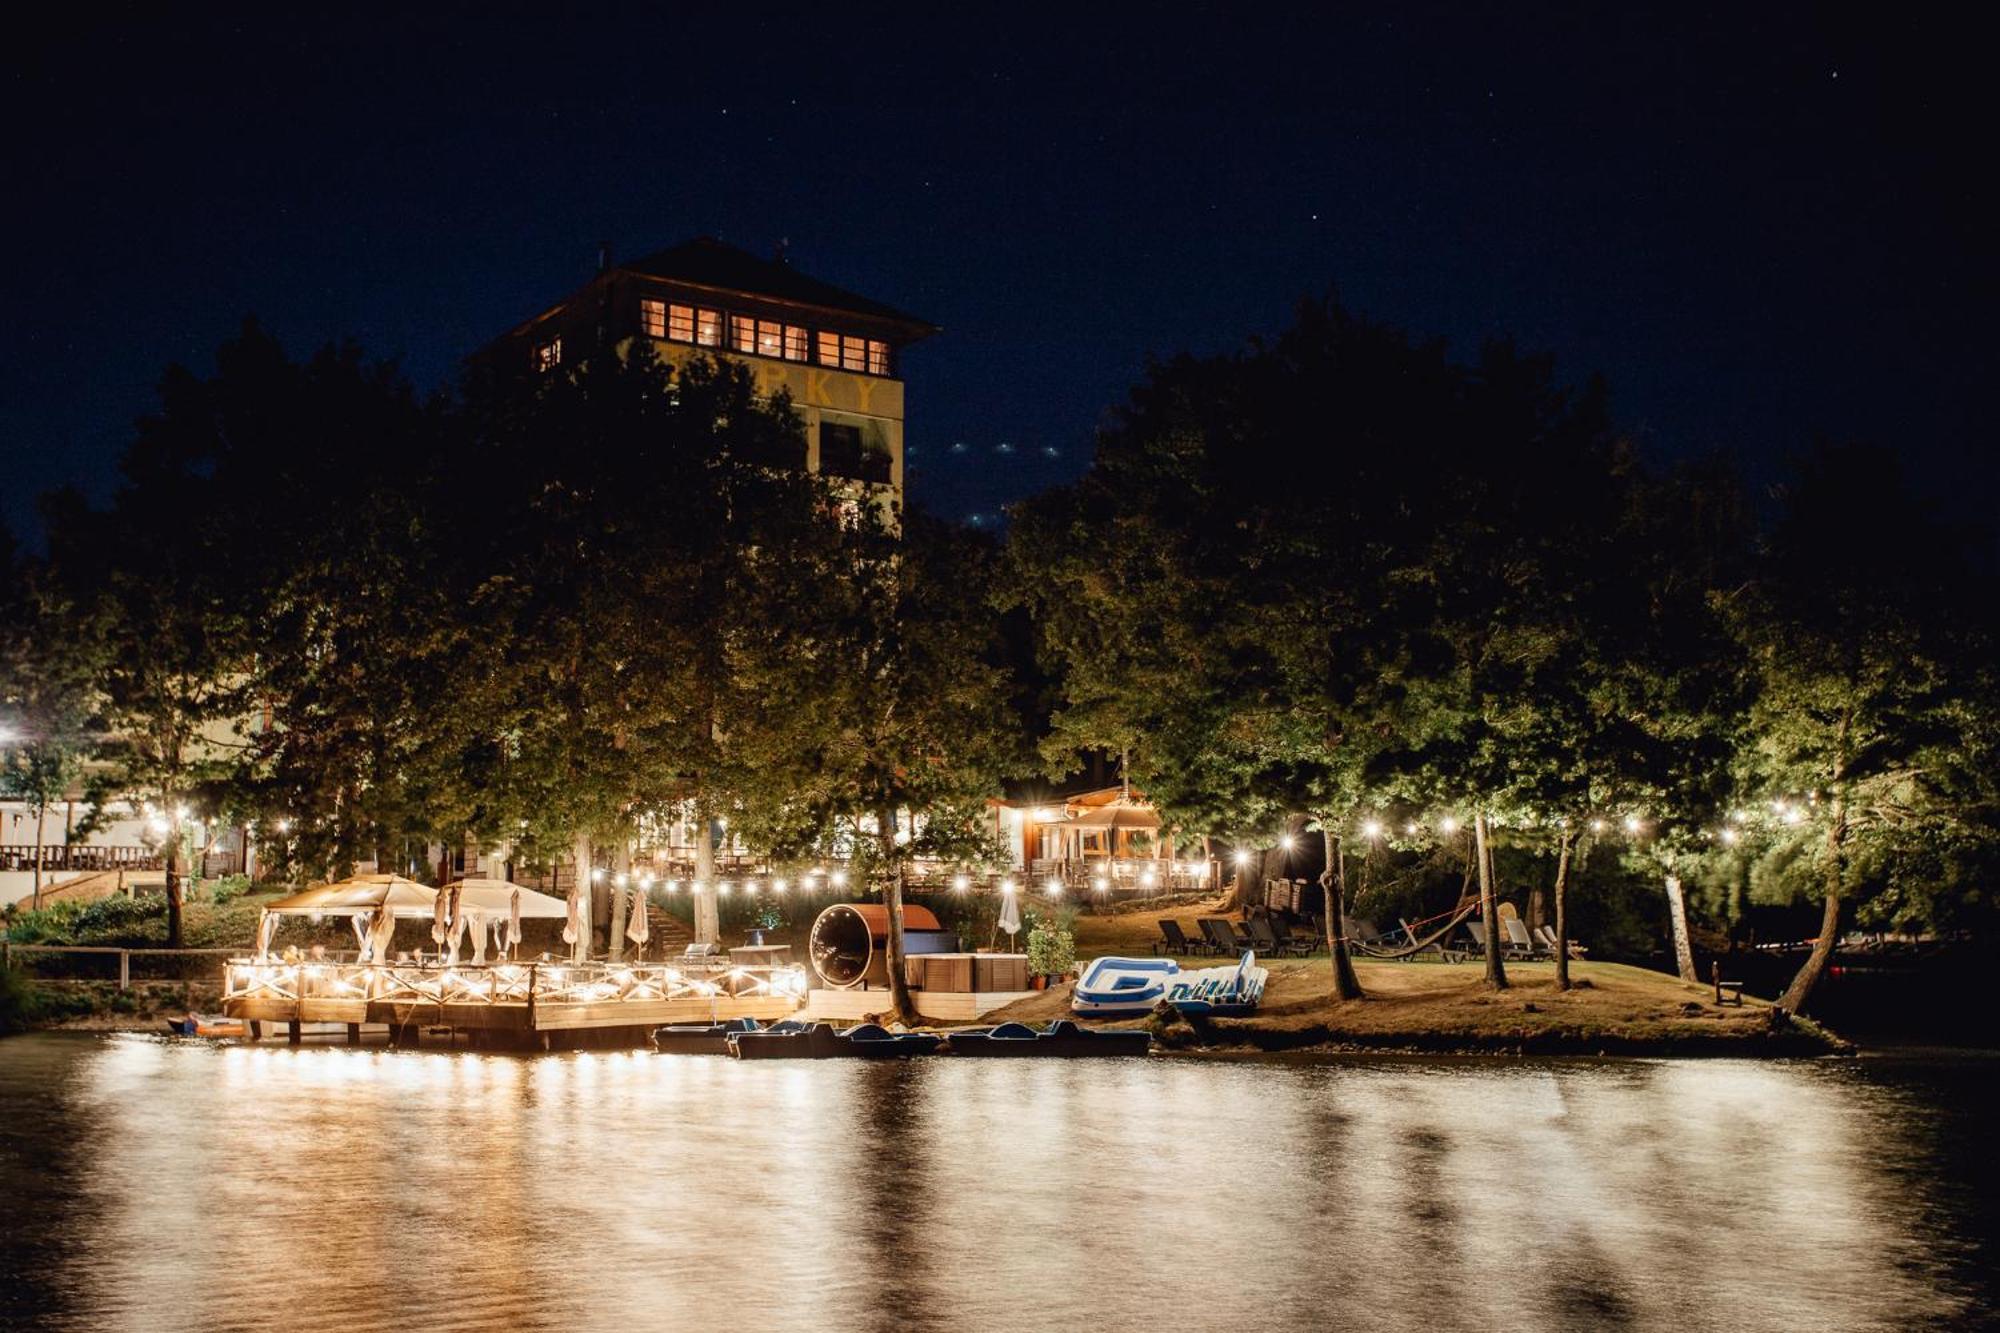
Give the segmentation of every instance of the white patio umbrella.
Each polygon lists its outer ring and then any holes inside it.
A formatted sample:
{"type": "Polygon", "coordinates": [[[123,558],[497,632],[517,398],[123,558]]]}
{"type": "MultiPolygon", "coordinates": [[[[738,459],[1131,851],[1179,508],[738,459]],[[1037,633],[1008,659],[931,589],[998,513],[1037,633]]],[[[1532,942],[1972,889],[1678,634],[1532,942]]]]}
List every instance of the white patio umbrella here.
{"type": "Polygon", "coordinates": [[[257,927],[255,954],[260,960],[268,955],[278,921],[278,915],[267,909],[260,913],[257,927]]]}
{"type": "Polygon", "coordinates": [[[441,946],[445,943],[449,928],[449,912],[448,903],[444,895],[438,893],[433,900],[433,921],[431,936],[434,942],[441,946]]]}
{"type": "Polygon", "coordinates": [[[510,895],[510,906],[508,920],[508,938],[502,950],[510,952],[518,947],[523,937],[522,925],[523,911],[522,889],[515,888],[510,895]]]}
{"type": "Polygon", "coordinates": [[[446,920],[445,961],[447,965],[455,965],[467,924],[461,904],[462,889],[457,885],[453,885],[440,894],[440,900],[444,905],[446,920]]]}
{"type": "Polygon", "coordinates": [[[1011,938],[1019,932],[1022,924],[1017,894],[1009,890],[1003,892],[1001,909],[997,924],[1000,929],[1008,934],[1011,938]]]}
{"type": "Polygon", "coordinates": [[[647,909],[647,899],[644,889],[634,891],[630,909],[630,919],[625,933],[628,940],[639,947],[643,956],[643,946],[649,938],[650,930],[647,909]]]}
{"type": "Polygon", "coordinates": [[[388,961],[395,928],[396,913],[386,906],[377,912],[369,932],[360,962],[384,963],[388,961]]]}
{"type": "Polygon", "coordinates": [[[392,932],[394,918],[426,916],[433,912],[437,896],[436,891],[420,883],[390,874],[359,876],[310,888],[265,905],[273,929],[276,917],[305,915],[317,918],[330,915],[345,916],[355,920],[374,919],[378,925],[370,936],[374,949],[363,946],[379,960],[386,956],[387,932],[392,932]]]}

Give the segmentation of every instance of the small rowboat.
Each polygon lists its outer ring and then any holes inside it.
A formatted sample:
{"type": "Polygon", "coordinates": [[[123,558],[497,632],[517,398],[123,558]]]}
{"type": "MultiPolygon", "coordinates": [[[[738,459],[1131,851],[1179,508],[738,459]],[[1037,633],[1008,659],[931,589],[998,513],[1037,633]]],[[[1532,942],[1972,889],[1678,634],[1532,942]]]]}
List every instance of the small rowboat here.
{"type": "Polygon", "coordinates": [[[992,1058],[1084,1058],[1147,1055],[1152,1037],[1144,1030],[1096,1030],[1084,1028],[1068,1020],[1057,1020],[1041,1033],[1024,1024],[1012,1022],[985,1029],[965,1029],[948,1034],[950,1051],[961,1055],[992,1058]]]}
{"type": "Polygon", "coordinates": [[[765,1028],[755,1018],[738,1018],[709,1024],[659,1027],[652,1032],[651,1039],[655,1051],[661,1054],[705,1054],[726,1055],[730,1053],[730,1036],[748,1032],[779,1032],[801,1030],[804,1025],[794,1020],[784,1020],[765,1028]]]}
{"type": "Polygon", "coordinates": [[[820,1022],[789,1031],[767,1030],[734,1033],[727,1038],[731,1053],[741,1059],[895,1058],[936,1053],[943,1039],[932,1033],[892,1033],[876,1024],[869,1023],[838,1032],[828,1023],[820,1022]]]}
{"type": "Polygon", "coordinates": [[[222,1016],[189,1014],[181,1018],[167,1020],[165,1025],[169,1034],[192,1037],[223,1038],[240,1038],[248,1035],[246,1024],[240,1020],[222,1016]]]}

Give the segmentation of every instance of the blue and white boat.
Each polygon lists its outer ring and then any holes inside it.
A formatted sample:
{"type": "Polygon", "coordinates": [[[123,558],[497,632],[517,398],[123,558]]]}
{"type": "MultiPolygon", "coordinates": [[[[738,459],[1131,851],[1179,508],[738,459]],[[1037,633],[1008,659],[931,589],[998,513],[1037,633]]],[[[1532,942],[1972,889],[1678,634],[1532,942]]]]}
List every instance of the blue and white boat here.
{"type": "Polygon", "coordinates": [[[1073,992],[1071,1009],[1076,1013],[1103,1016],[1136,1016],[1148,1013],[1166,997],[1169,988],[1182,974],[1178,963],[1170,958],[1129,958],[1108,956],[1095,959],[1086,967],[1073,992]]]}
{"type": "Polygon", "coordinates": [[[1216,1017],[1242,1016],[1255,1011],[1260,1003],[1268,977],[1268,970],[1255,964],[1254,952],[1245,951],[1236,967],[1217,967],[1182,973],[1169,983],[1164,998],[1168,1004],[1183,1014],[1216,1017]]]}

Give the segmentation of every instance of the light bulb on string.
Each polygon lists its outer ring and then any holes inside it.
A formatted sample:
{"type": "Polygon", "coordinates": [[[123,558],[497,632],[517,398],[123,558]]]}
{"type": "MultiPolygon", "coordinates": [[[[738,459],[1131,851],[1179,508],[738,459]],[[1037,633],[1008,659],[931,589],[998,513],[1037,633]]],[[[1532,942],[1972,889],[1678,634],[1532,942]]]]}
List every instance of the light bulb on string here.
{"type": "Polygon", "coordinates": [[[1454,834],[1458,830],[1459,824],[1454,817],[1446,815],[1439,822],[1439,828],[1442,833],[1448,836],[1454,834]]]}

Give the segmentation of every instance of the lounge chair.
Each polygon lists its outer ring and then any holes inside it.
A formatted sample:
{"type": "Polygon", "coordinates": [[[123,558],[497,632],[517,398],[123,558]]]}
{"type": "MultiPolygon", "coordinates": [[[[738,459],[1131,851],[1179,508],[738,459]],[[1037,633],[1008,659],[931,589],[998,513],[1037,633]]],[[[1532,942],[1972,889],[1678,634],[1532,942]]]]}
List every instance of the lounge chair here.
{"type": "Polygon", "coordinates": [[[1546,948],[1531,935],[1526,926],[1518,917],[1507,916],[1501,918],[1504,929],[1504,951],[1508,957],[1518,960],[1532,960],[1544,955],[1546,948]]]}
{"type": "Polygon", "coordinates": [[[1487,940],[1484,922],[1469,919],[1463,924],[1471,939],[1471,946],[1466,952],[1475,957],[1484,957],[1487,946],[1487,940]]]}
{"type": "Polygon", "coordinates": [[[1267,954],[1276,954],[1281,946],[1268,916],[1245,919],[1243,933],[1254,950],[1267,954]]]}
{"type": "Polygon", "coordinates": [[[1320,946],[1320,942],[1312,936],[1294,932],[1283,918],[1273,918],[1269,922],[1273,933],[1277,952],[1302,957],[1309,955],[1320,946]]]}
{"type": "Polygon", "coordinates": [[[1178,954],[1185,955],[1214,953],[1214,946],[1206,942],[1188,939],[1179,921],[1163,918],[1159,923],[1162,939],[1153,945],[1154,954],[1178,954]]]}
{"type": "Polygon", "coordinates": [[[1219,918],[1199,918],[1198,923],[1204,938],[1215,951],[1224,955],[1240,952],[1236,939],[1227,921],[1219,918]]]}
{"type": "MultiPolygon", "coordinates": [[[[1561,943],[1552,927],[1545,926],[1540,928],[1538,934],[1549,956],[1553,958],[1561,950],[1561,943]]],[[[1574,940],[1569,940],[1568,951],[1571,960],[1582,960],[1587,953],[1587,949],[1574,940]]]]}

